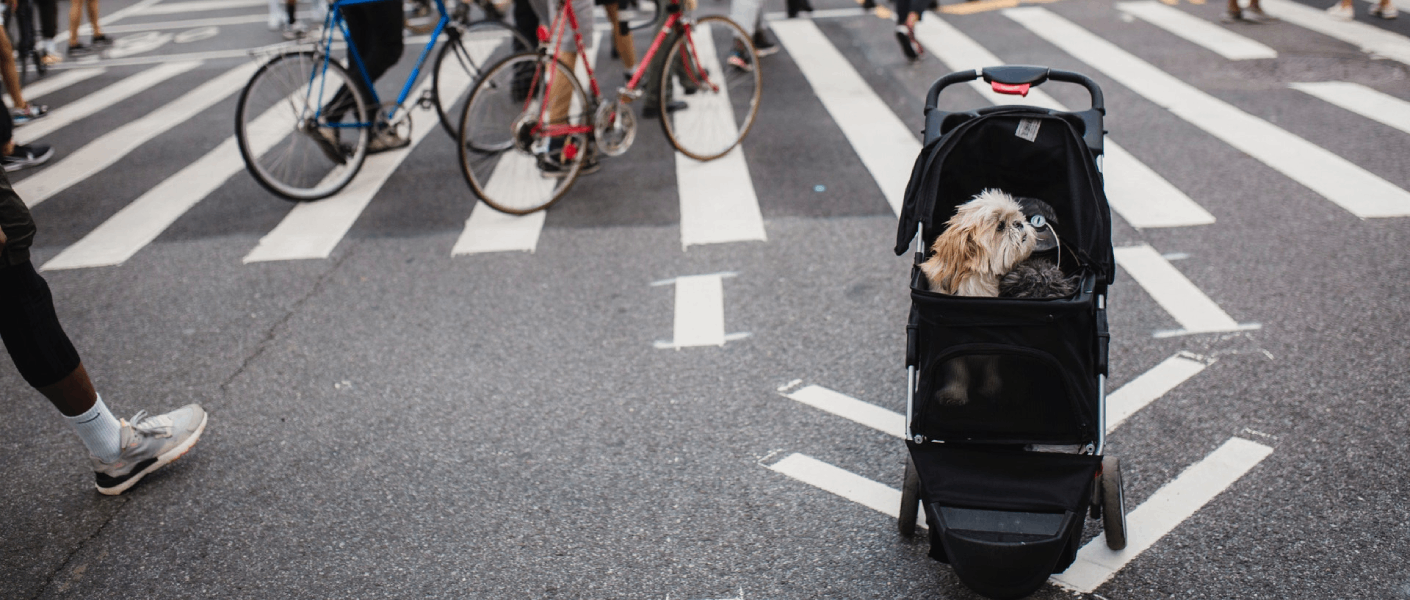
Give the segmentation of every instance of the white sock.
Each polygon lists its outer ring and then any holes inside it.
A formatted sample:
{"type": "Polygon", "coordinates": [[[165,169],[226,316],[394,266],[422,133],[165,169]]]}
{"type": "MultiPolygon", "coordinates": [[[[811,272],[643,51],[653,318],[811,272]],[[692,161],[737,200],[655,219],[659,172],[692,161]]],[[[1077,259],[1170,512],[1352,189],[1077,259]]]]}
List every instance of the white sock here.
{"type": "Polygon", "coordinates": [[[104,462],[113,462],[120,456],[121,432],[121,424],[109,411],[99,395],[92,408],[79,415],[65,418],[74,428],[90,452],[104,462]]]}

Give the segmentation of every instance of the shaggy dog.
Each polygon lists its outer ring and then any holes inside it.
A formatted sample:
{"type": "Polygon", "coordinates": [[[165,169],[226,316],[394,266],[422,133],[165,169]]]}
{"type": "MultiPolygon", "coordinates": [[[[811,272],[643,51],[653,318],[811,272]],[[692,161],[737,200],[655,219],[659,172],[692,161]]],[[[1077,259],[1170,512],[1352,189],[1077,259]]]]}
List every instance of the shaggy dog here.
{"type": "Polygon", "coordinates": [[[1016,199],[1021,206],[1025,217],[1036,232],[1036,241],[1032,254],[1003,275],[999,284],[999,297],[1038,299],[1068,297],[1076,292],[1078,278],[1065,275],[1059,265],[1061,248],[1054,227],[1058,221],[1054,209],[1042,200],[1021,197],[1016,199]]]}

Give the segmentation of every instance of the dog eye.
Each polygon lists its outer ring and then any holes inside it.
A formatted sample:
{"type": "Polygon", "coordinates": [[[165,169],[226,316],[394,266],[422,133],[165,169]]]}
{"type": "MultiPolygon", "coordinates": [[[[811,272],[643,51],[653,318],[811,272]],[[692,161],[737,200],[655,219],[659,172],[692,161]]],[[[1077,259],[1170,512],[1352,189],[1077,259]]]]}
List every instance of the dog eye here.
{"type": "Polygon", "coordinates": [[[1005,228],[1006,223],[1002,222],[999,222],[997,226],[997,231],[998,231],[1002,232],[1005,228]]]}

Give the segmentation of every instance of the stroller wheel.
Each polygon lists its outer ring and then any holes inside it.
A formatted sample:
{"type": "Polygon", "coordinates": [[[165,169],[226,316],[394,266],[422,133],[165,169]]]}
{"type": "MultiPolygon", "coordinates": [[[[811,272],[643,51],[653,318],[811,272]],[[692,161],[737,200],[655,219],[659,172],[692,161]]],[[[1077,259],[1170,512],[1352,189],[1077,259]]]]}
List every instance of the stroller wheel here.
{"type": "Polygon", "coordinates": [[[1108,456],[1102,459],[1101,493],[1102,497],[1103,528],[1107,546],[1113,550],[1125,549],[1127,543],[1126,528],[1126,520],[1119,458],[1108,456]]]}
{"type": "Polygon", "coordinates": [[[906,461],[904,478],[901,493],[900,509],[897,521],[899,533],[907,538],[914,535],[916,529],[918,517],[920,483],[916,469],[908,452],[906,461]]]}

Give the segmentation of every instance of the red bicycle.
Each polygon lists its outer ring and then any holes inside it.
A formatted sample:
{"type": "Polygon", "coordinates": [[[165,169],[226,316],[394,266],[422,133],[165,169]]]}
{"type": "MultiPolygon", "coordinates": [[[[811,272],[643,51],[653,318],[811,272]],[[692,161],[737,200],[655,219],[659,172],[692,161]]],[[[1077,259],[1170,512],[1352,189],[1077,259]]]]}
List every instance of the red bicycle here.
{"type": "Polygon", "coordinates": [[[695,18],[683,12],[681,0],[671,0],[666,7],[667,18],[626,85],[610,98],[603,98],[589,64],[577,58],[586,51],[571,1],[563,1],[550,28],[539,27],[539,48],[507,57],[488,70],[475,84],[462,111],[459,134],[459,156],[463,174],[476,195],[488,205],[509,214],[525,214],[544,209],[561,199],[579,175],[596,164],[598,155],[617,156],[627,151],[636,137],[637,119],[629,104],[648,93],[654,94],[663,130],[676,150],[701,162],[719,158],[735,148],[751,128],[758,111],[762,87],[757,54],[749,34],[730,19],[715,15],[695,18]],[[649,71],[661,46],[669,45],[658,75],[649,71]],[[571,31],[576,52],[561,51],[566,32],[571,31]],[[578,61],[585,70],[588,90],[574,73],[578,61]]]}

